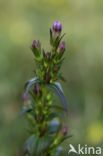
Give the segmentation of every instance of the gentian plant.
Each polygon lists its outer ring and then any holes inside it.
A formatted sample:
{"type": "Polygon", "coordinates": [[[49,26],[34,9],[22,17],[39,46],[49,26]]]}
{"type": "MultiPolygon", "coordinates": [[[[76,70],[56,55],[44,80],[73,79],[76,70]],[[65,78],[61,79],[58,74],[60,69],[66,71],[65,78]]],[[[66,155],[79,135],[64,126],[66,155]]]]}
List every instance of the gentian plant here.
{"type": "Polygon", "coordinates": [[[34,55],[35,65],[36,63],[36,68],[34,72],[35,76],[35,77],[29,80],[25,85],[25,92],[23,96],[24,103],[23,108],[21,115],[24,114],[26,115],[28,120],[29,126],[30,137],[27,140],[24,145],[24,155],[27,156],[59,156],[62,150],[61,143],[66,139],[71,137],[67,135],[68,128],[64,125],[63,127],[61,120],[61,116],[65,113],[67,114],[68,111],[65,98],[61,85],[58,81],[60,80],[64,81],[64,79],[61,73],[60,74],[60,69],[64,59],[63,56],[64,53],[66,48],[65,45],[65,41],[61,42],[62,39],[64,35],[61,35],[62,29],[62,24],[59,22],[54,22],[52,29],[50,29],[50,43],[51,47],[50,51],[46,52],[45,51],[45,50],[41,48],[41,43],[38,41],[34,40],[32,44],[31,49],[34,55]],[[58,95],[63,105],[63,106],[59,104],[59,105],[55,103],[55,98],[54,98],[56,94],[58,95]]]}

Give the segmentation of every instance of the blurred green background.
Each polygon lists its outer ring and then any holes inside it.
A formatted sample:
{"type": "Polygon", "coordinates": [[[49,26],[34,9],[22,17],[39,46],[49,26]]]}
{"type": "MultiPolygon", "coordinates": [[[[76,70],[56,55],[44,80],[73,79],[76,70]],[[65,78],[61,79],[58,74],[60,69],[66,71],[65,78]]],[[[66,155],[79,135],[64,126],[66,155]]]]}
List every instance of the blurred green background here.
{"type": "Polygon", "coordinates": [[[49,50],[49,29],[54,21],[60,21],[63,25],[63,32],[67,32],[65,38],[67,47],[64,64],[62,68],[63,74],[68,82],[62,83],[67,100],[68,104],[69,112],[69,116],[64,117],[65,122],[69,127],[69,134],[73,134],[72,138],[64,143],[64,152],[62,155],[68,156],[67,151],[68,153],[70,143],[76,146],[80,143],[83,145],[86,144],[95,146],[102,145],[103,141],[103,0],[74,0],[24,0],[12,0],[8,1],[4,0],[0,0],[0,156],[16,156],[17,151],[22,151],[23,143],[27,139],[28,135],[26,129],[26,122],[24,118],[20,118],[18,117],[22,107],[22,95],[24,90],[24,86],[25,82],[33,76],[33,71],[35,66],[32,53],[30,49],[31,44],[34,39],[38,39],[42,42],[43,48],[49,50]]]}

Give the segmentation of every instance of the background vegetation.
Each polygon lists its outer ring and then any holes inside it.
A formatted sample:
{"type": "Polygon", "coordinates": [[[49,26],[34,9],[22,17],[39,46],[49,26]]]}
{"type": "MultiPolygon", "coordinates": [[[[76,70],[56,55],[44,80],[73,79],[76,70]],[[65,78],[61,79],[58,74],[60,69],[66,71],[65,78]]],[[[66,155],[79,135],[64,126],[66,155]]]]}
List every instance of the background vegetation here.
{"type": "MultiPolygon", "coordinates": [[[[30,49],[31,44],[34,39],[40,39],[44,48],[49,48],[48,43],[49,29],[54,21],[58,20],[62,22],[63,26],[63,30],[66,34],[65,38],[67,46],[67,50],[65,54],[65,58],[64,65],[62,69],[64,75],[67,81],[65,84],[63,82],[64,90],[68,102],[69,114],[68,118],[65,114],[64,121],[69,127],[69,133],[74,135],[71,139],[65,142],[64,147],[64,156],[68,155],[67,152],[69,148],[69,143],[72,143],[76,148],[78,143],[92,145],[102,145],[103,141],[103,0],[75,0],[77,1],[69,0],[21,0],[12,0],[8,1],[4,0],[0,0],[0,156],[15,156],[18,151],[22,151],[22,147],[24,142],[28,136],[26,129],[26,123],[24,118],[20,118],[18,117],[22,107],[22,96],[24,84],[29,78],[33,77],[33,71],[35,67],[33,59],[33,55],[30,49]]],[[[60,102],[58,98],[56,102],[60,102]]]]}

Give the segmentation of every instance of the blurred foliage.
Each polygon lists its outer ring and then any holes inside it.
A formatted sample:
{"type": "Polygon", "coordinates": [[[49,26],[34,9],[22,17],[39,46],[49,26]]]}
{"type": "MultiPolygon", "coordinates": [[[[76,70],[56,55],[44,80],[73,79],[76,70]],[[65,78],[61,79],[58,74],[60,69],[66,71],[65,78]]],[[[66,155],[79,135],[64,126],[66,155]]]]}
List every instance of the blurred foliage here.
{"type": "MultiPolygon", "coordinates": [[[[33,60],[33,56],[30,50],[31,45],[33,40],[39,38],[46,47],[43,48],[49,48],[48,43],[47,36],[49,33],[48,29],[50,28],[52,23],[56,20],[61,21],[63,25],[63,29],[67,34],[65,37],[67,45],[67,51],[65,55],[66,59],[64,63],[64,67],[62,69],[67,81],[64,85],[64,90],[65,90],[68,103],[69,113],[68,120],[65,116],[65,122],[69,125],[69,129],[72,135],[71,143],[75,145],[79,143],[84,144],[93,144],[97,145],[103,143],[103,71],[103,9],[103,0],[85,0],[87,1],[79,0],[74,1],[72,0],[30,0],[32,1],[26,0],[14,0],[7,1],[5,0],[0,0],[0,110],[0,156],[15,156],[17,151],[22,151],[23,142],[24,142],[27,135],[25,128],[26,128],[26,124],[24,119],[18,117],[22,106],[22,96],[24,84],[26,80],[33,76],[33,71],[35,67],[33,60]]],[[[67,141],[64,145],[65,150],[63,155],[67,155],[67,150],[68,150],[70,141],[67,141]]]]}

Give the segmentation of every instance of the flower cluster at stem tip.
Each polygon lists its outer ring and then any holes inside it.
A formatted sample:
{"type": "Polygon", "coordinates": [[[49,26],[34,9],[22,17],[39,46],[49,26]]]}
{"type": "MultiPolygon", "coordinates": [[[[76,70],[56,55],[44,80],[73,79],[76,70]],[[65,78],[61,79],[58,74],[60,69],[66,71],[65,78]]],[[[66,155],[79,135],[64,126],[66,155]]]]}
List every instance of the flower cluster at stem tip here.
{"type": "Polygon", "coordinates": [[[47,52],[44,51],[44,49],[41,49],[41,43],[39,41],[35,40],[34,40],[31,48],[35,57],[36,63],[37,63],[39,67],[40,68],[35,71],[35,73],[38,77],[39,75],[39,78],[43,80],[47,83],[51,83],[57,80],[59,76],[60,79],[60,77],[58,73],[60,68],[63,61],[63,59],[62,58],[64,53],[66,49],[66,45],[64,41],[62,43],[61,40],[64,35],[62,37],[61,35],[62,29],[62,25],[61,23],[57,21],[58,22],[54,22],[53,25],[52,29],[50,29],[50,38],[51,50],[47,52]]]}

